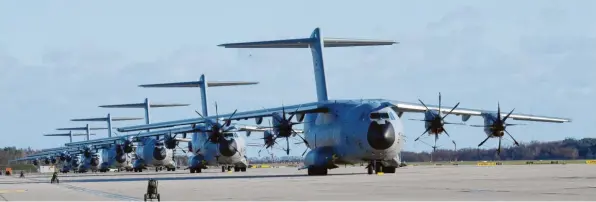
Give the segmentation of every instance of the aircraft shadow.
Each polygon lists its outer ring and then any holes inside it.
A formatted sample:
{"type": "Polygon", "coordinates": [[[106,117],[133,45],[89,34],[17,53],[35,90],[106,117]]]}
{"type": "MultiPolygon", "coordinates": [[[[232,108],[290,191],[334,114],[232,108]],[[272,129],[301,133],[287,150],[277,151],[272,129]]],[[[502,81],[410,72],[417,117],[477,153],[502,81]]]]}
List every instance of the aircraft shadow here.
{"type": "MultiPolygon", "coordinates": [[[[286,174],[282,175],[250,175],[228,176],[200,176],[178,177],[165,177],[167,176],[159,177],[161,176],[151,177],[151,178],[159,181],[168,181],[191,180],[204,180],[227,179],[239,179],[262,178],[276,178],[299,177],[318,177],[316,176],[309,176],[305,174],[286,174]]],[[[96,182],[125,182],[142,181],[146,181],[150,178],[116,178],[112,179],[81,179],[65,180],[61,180],[61,182],[77,182],[81,183],[96,182]]],[[[330,174],[327,176],[334,176],[355,175],[362,175],[366,173],[342,173],[340,174],[330,174]]]]}

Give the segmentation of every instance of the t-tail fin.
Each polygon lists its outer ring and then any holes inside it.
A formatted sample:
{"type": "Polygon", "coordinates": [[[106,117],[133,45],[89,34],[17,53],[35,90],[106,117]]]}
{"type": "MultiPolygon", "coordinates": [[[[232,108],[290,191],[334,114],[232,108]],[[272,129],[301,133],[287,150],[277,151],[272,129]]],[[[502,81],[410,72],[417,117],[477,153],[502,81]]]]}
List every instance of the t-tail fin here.
{"type": "Polygon", "coordinates": [[[214,81],[208,81],[203,73],[198,81],[182,82],[169,83],[151,84],[140,85],[140,87],[166,88],[177,87],[196,87],[200,88],[201,92],[201,97],[202,115],[206,117],[208,116],[208,109],[207,92],[207,88],[205,88],[205,83],[209,87],[233,86],[244,85],[254,85],[260,83],[258,82],[231,81],[222,82],[214,81]]]}
{"type": "MultiPolygon", "coordinates": [[[[148,98],[145,98],[145,99],[144,103],[121,104],[109,105],[102,105],[98,107],[107,108],[144,108],[145,114],[145,120],[146,124],[150,124],[151,123],[150,114],[150,109],[153,108],[172,107],[189,106],[189,104],[161,104],[151,103],[148,98]]],[[[146,131],[149,132],[149,130],[146,131]]]]}
{"type": "Polygon", "coordinates": [[[371,46],[392,45],[398,43],[394,41],[382,40],[345,39],[331,38],[323,38],[319,28],[316,28],[311,34],[310,38],[294,39],[281,40],[265,41],[223,44],[218,45],[227,48],[310,48],[312,53],[313,64],[315,77],[317,96],[318,101],[328,101],[325,77],[322,47],[341,47],[364,46],[371,46]]]}

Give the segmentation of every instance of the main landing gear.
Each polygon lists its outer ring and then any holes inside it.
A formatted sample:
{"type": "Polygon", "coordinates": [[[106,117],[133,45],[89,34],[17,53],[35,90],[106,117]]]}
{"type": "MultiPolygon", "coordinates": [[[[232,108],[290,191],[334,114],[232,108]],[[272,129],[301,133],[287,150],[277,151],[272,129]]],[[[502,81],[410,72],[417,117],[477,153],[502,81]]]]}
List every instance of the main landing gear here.
{"type": "Polygon", "coordinates": [[[367,165],[368,174],[377,174],[382,172],[385,173],[395,173],[396,167],[384,166],[381,161],[372,160],[368,166],[367,165]]]}
{"type": "Polygon", "coordinates": [[[222,172],[226,172],[226,170],[228,171],[232,171],[232,167],[234,170],[234,172],[246,172],[246,169],[248,168],[244,167],[228,166],[222,166],[221,168],[222,172]]]}

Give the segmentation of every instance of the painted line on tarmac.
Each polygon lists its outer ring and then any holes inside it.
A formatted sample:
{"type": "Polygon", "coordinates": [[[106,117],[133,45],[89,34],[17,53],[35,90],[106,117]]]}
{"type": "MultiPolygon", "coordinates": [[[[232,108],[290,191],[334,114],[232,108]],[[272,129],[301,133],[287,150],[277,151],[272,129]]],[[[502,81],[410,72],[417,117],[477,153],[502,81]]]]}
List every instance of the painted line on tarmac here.
{"type": "MultiPolygon", "coordinates": [[[[57,183],[56,185],[59,186],[76,191],[78,191],[92,194],[98,196],[125,201],[139,201],[143,200],[142,198],[138,198],[124,195],[106,192],[97,190],[89,189],[72,185],[64,184],[57,183]]],[[[40,182],[47,182],[43,180],[32,179],[26,179],[28,180],[40,182]]]]}

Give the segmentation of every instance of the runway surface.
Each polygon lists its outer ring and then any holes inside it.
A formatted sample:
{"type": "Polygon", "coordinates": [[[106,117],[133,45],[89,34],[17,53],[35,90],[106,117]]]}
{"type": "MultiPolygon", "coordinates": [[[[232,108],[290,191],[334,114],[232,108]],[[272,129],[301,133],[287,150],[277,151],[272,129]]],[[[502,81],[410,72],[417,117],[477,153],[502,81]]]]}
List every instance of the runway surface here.
{"type": "Polygon", "coordinates": [[[299,171],[295,168],[272,168],[250,169],[246,172],[230,173],[221,173],[219,169],[210,169],[198,174],[191,174],[187,171],[129,173],[61,174],[59,185],[49,183],[50,175],[29,175],[24,179],[18,178],[18,174],[12,177],[0,176],[0,200],[14,201],[19,200],[49,200],[56,201],[89,200],[142,200],[147,188],[147,179],[152,178],[157,179],[162,200],[337,200],[557,200],[593,200],[596,196],[596,165],[518,165],[485,167],[471,166],[421,166],[398,168],[395,174],[367,175],[364,167],[341,167],[330,171],[328,176],[306,176],[306,170],[299,171]]]}

